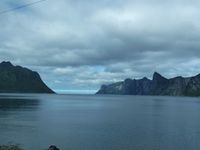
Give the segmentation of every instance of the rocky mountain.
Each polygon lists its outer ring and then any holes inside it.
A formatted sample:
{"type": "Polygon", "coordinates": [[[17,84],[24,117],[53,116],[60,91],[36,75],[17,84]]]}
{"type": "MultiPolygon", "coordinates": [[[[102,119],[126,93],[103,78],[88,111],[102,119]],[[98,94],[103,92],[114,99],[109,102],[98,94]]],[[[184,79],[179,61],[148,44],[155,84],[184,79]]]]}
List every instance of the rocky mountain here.
{"type": "Polygon", "coordinates": [[[54,93],[41,79],[39,74],[36,72],[20,66],[15,66],[10,63],[11,62],[7,62],[3,61],[5,62],[0,63],[0,93],[54,93]]]}
{"type": "Polygon", "coordinates": [[[151,80],[145,77],[145,78],[137,80],[135,79],[125,79],[124,81],[115,83],[108,85],[102,85],[100,89],[96,94],[110,94],[131,95],[158,95],[179,96],[200,96],[200,74],[196,76],[187,78],[184,78],[180,76],[174,78],[168,79],[159,74],[160,73],[155,72],[153,75],[153,79],[151,80]]]}

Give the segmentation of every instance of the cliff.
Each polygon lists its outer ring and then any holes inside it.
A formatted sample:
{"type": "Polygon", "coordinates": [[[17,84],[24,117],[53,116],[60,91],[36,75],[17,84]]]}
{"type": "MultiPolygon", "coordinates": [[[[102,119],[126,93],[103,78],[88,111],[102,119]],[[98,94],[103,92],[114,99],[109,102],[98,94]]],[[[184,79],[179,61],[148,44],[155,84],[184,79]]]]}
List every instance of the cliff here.
{"type": "Polygon", "coordinates": [[[153,75],[153,79],[151,80],[145,77],[145,78],[137,80],[135,79],[127,79],[121,82],[115,83],[108,85],[102,85],[101,89],[95,94],[110,94],[131,95],[158,95],[179,96],[200,96],[200,74],[196,76],[187,78],[184,78],[180,76],[174,78],[168,79],[159,74],[160,73],[155,72],[153,75]]]}

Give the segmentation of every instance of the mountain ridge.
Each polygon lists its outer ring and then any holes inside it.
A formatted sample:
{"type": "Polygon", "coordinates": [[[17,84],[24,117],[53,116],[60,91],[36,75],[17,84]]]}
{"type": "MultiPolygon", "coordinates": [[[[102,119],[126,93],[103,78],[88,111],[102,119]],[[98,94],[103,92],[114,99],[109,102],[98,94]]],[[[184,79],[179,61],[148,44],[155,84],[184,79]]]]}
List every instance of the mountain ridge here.
{"type": "Polygon", "coordinates": [[[197,76],[188,77],[176,76],[178,77],[170,78],[168,79],[163,76],[157,72],[154,72],[152,80],[149,79],[145,77],[141,79],[126,79],[123,81],[106,85],[102,85],[100,89],[98,90],[96,94],[109,94],[128,95],[155,95],[176,96],[200,96],[200,74],[196,75],[197,76]]]}

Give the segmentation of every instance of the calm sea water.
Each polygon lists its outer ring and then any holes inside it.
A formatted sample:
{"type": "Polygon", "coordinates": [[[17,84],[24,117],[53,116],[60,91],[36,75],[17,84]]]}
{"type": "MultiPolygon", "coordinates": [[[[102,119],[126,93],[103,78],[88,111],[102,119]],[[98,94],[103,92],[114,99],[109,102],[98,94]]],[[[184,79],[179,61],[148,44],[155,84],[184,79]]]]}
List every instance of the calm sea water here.
{"type": "Polygon", "coordinates": [[[200,98],[178,97],[166,97],[134,96],[114,96],[80,95],[21,95],[14,94],[10,95],[4,94],[0,96],[0,144],[6,144],[11,143],[20,144],[26,150],[43,150],[52,144],[56,145],[62,150],[200,150],[200,98]]]}

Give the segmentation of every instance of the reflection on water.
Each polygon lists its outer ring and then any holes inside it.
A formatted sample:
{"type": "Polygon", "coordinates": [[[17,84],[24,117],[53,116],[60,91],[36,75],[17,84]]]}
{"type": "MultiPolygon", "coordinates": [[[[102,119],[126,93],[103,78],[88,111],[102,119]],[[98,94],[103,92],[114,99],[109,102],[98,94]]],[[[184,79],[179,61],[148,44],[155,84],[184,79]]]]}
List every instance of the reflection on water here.
{"type": "Polygon", "coordinates": [[[10,142],[20,144],[27,150],[42,150],[52,144],[58,145],[63,150],[195,150],[200,149],[200,118],[200,98],[177,97],[123,96],[119,96],[79,95],[56,95],[34,94],[4,94],[0,96],[0,144],[5,144],[10,142]]]}
{"type": "Polygon", "coordinates": [[[8,94],[2,94],[4,95],[0,95],[0,134],[1,132],[0,138],[0,142],[1,144],[5,144],[14,142],[15,144],[15,139],[18,139],[21,134],[21,131],[29,133],[29,132],[33,131],[34,125],[34,120],[36,120],[38,116],[37,115],[37,110],[40,104],[40,100],[35,98],[35,96],[24,95],[16,94],[17,95],[13,94],[6,95],[8,94]],[[7,142],[2,142],[5,141],[7,142]]]}
{"type": "Polygon", "coordinates": [[[10,97],[3,97],[5,98],[0,97],[0,111],[5,111],[19,109],[23,109],[21,110],[28,109],[37,109],[38,106],[40,101],[37,99],[28,99],[26,98],[22,99],[23,97],[14,98],[10,97]]]}

